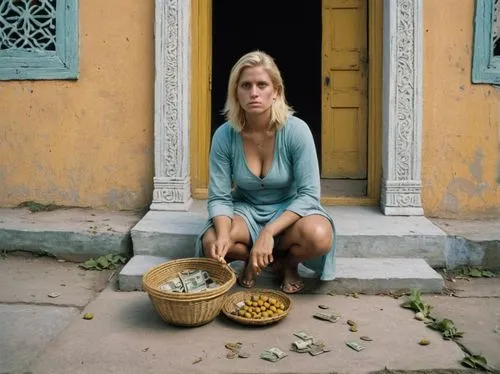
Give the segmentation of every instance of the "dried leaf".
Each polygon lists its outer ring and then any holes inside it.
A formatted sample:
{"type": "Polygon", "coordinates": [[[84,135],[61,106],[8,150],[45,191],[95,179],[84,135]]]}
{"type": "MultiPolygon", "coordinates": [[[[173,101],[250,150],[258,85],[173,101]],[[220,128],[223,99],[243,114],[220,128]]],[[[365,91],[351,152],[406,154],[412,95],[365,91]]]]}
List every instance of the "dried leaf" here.
{"type": "Polygon", "coordinates": [[[195,359],[192,363],[193,365],[198,363],[202,361],[202,357],[199,357],[195,359]]]}
{"type": "Polygon", "coordinates": [[[357,323],[351,320],[347,320],[346,323],[350,326],[355,326],[356,324],[357,323]]]}
{"type": "Polygon", "coordinates": [[[354,326],[350,326],[349,330],[352,332],[357,332],[358,330],[356,325],[352,325],[354,326]]]}
{"type": "Polygon", "coordinates": [[[93,313],[88,312],[83,315],[83,319],[88,320],[90,320],[94,318],[94,317],[93,313]]]}
{"type": "Polygon", "coordinates": [[[423,339],[422,339],[417,343],[424,346],[425,346],[430,344],[430,340],[425,338],[423,339]]]}
{"type": "Polygon", "coordinates": [[[237,342],[235,343],[229,342],[225,344],[225,348],[229,349],[229,350],[237,353],[241,348],[242,344],[243,343],[237,342]]]}
{"type": "Polygon", "coordinates": [[[52,292],[47,295],[47,296],[51,298],[56,298],[60,296],[60,293],[56,292],[52,292]]]}
{"type": "Polygon", "coordinates": [[[373,341],[373,339],[367,336],[362,336],[358,339],[365,341],[373,341]]]}
{"type": "Polygon", "coordinates": [[[242,351],[238,353],[238,357],[241,358],[246,358],[250,357],[250,353],[246,351],[242,351]]]}
{"type": "Polygon", "coordinates": [[[415,319],[420,320],[418,321],[423,321],[427,320],[427,319],[422,312],[417,312],[415,315],[415,319]]]}
{"type": "Polygon", "coordinates": [[[319,307],[318,308],[325,310],[325,309],[329,309],[329,306],[321,304],[317,306],[319,307]]]}

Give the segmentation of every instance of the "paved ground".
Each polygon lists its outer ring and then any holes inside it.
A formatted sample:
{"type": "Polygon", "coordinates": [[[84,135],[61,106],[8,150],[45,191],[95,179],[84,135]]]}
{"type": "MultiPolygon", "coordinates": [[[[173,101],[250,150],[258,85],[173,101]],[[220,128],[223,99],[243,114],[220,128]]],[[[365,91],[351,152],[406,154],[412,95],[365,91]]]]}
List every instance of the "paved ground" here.
{"type": "Polygon", "coordinates": [[[81,310],[107,285],[111,271],[89,272],[79,269],[75,263],[65,262],[59,262],[53,258],[45,257],[37,257],[30,254],[19,253],[11,254],[0,258],[0,326],[0,373],[20,373],[27,372],[31,361],[48,346],[53,339],[71,323],[79,319],[81,310]],[[54,298],[48,297],[49,294],[60,296],[54,298]]]}
{"type": "MultiPolygon", "coordinates": [[[[89,272],[81,270],[73,263],[61,263],[54,259],[17,256],[10,255],[0,261],[0,318],[0,373],[151,373],[366,373],[387,370],[454,373],[467,371],[459,363],[465,355],[456,343],[443,340],[439,334],[413,318],[413,313],[400,307],[401,301],[389,296],[361,296],[297,295],[293,297],[294,306],[288,317],[276,325],[254,328],[237,325],[220,316],[210,324],[197,328],[181,328],[168,325],[157,316],[146,294],[139,292],[122,293],[114,290],[114,279],[105,287],[112,272],[89,272]],[[287,351],[293,339],[292,331],[306,330],[327,343],[332,351],[316,357],[287,351]],[[320,303],[343,316],[335,325],[311,318],[320,303]],[[240,341],[252,357],[227,360],[224,343],[240,341]],[[287,352],[289,356],[275,364],[257,358],[260,352],[273,345],[287,352]],[[374,341],[364,343],[368,348],[358,353],[345,346],[345,341],[358,340],[361,335],[370,336],[374,341]],[[360,330],[355,333],[348,331],[347,318],[357,322],[360,330]],[[85,321],[81,318],[84,312],[94,312],[94,319],[85,321]],[[431,341],[430,346],[421,346],[416,343],[424,337],[431,341]],[[61,295],[53,299],[47,296],[55,291],[61,295]]],[[[462,342],[470,352],[483,354],[492,364],[500,369],[500,334],[493,331],[500,326],[500,278],[490,279],[456,279],[448,284],[450,295],[424,295],[424,301],[434,306],[435,315],[452,319],[465,334],[462,342]]]]}

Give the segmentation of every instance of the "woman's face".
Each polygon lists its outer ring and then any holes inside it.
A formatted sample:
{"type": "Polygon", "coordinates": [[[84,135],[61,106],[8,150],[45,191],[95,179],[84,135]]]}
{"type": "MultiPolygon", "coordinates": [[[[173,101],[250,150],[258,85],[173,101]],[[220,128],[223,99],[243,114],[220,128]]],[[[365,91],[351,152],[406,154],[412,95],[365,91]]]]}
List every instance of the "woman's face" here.
{"type": "Polygon", "coordinates": [[[272,83],[269,75],[262,66],[244,68],[242,72],[238,83],[237,92],[238,101],[240,105],[247,114],[261,114],[269,110],[273,103],[273,101],[277,96],[277,92],[272,83]]]}

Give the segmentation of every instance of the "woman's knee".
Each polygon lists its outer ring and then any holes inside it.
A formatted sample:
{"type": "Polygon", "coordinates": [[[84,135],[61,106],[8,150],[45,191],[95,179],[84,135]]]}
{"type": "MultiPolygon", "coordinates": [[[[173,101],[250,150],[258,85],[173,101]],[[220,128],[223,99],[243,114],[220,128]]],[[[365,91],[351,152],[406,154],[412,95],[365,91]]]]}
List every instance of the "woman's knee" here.
{"type": "Polygon", "coordinates": [[[301,229],[301,236],[307,244],[309,248],[322,255],[327,253],[330,249],[332,245],[333,239],[333,234],[331,226],[328,221],[326,224],[322,222],[320,225],[319,223],[308,225],[304,225],[301,229]]]}
{"type": "Polygon", "coordinates": [[[204,252],[206,254],[208,250],[213,244],[215,242],[216,238],[215,232],[213,228],[209,228],[204,234],[202,237],[202,240],[201,240],[204,252]]]}

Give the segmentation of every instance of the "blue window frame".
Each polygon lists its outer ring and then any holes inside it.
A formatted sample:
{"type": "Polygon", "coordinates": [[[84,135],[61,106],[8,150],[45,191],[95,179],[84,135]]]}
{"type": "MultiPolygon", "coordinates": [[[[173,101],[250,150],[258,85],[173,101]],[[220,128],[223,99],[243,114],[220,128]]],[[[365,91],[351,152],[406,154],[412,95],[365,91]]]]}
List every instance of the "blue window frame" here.
{"type": "Polygon", "coordinates": [[[34,80],[57,79],[77,79],[79,72],[78,43],[78,0],[0,0],[0,80],[34,80]]]}
{"type": "Polygon", "coordinates": [[[475,28],[474,41],[472,80],[475,83],[481,83],[500,84],[500,0],[476,0],[476,8],[474,30],[475,28]]]}

